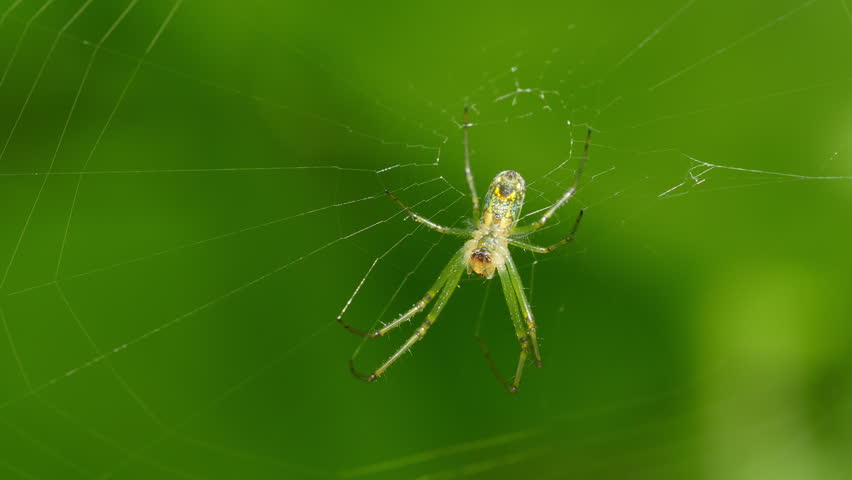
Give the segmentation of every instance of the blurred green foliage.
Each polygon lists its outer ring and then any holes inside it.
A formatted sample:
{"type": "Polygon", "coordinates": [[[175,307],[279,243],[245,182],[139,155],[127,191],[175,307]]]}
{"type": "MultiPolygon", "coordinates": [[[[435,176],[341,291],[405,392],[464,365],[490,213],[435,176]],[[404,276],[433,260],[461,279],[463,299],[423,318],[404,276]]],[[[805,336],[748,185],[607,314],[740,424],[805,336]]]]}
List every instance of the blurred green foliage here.
{"type": "Polygon", "coordinates": [[[633,478],[780,479],[846,478],[852,470],[852,371],[850,286],[852,67],[847,54],[852,25],[846,1],[710,2],[394,3],[292,2],[5,1],[0,6],[0,297],[0,475],[4,478],[633,478]],[[462,225],[470,209],[462,169],[461,108],[473,104],[473,164],[480,192],[498,170],[517,169],[531,185],[526,213],[545,207],[570,185],[587,124],[596,130],[581,194],[535,242],[543,244],[564,234],[581,205],[588,212],[576,241],[551,257],[516,255],[538,317],[545,369],[527,368],[520,394],[508,396],[494,379],[472,336],[480,327],[503,371],[512,370],[518,350],[499,287],[467,277],[427,338],[374,385],[352,379],[346,363],[354,350],[361,370],[376,364],[404,340],[407,331],[364,343],[334,323],[342,308],[360,329],[392,318],[421,296],[460,243],[407,222],[382,192],[387,188],[437,221],[462,225]]]}

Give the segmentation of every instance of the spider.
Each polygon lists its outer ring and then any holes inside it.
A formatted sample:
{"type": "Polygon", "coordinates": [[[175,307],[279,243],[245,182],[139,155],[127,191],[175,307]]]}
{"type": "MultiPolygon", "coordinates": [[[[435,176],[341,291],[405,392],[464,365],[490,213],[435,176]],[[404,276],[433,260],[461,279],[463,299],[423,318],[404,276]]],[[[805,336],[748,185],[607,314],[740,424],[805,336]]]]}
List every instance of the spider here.
{"type": "Polygon", "coordinates": [[[480,206],[470,165],[468,130],[470,126],[467,106],[464,110],[463,137],[466,180],[471,191],[474,228],[453,228],[440,225],[416,213],[388,190],[384,192],[413,219],[440,233],[469,238],[462,247],[455,253],[426,294],[407,311],[378,330],[367,332],[356,329],[342,320],[342,313],[336,320],[352,333],[369,338],[381,337],[415,316],[435,299],[435,304],[419,327],[386,361],[368,375],[359,373],[350,358],[350,370],[354,376],[367,382],[374,382],[409,349],[426,335],[446,305],[465,271],[489,279],[498,274],[520,346],[520,352],[515,374],[511,383],[505,380],[496,367],[482,338],[476,337],[493,373],[509,393],[517,393],[528,357],[532,356],[538,369],[542,367],[533,312],[525,293],[521,278],[509,250],[510,245],[528,251],[542,254],[549,253],[573,240],[585,210],[580,210],[569,235],[553,245],[542,247],[525,242],[525,237],[545,225],[558,209],[569,201],[576,192],[588,153],[592,130],[588,129],[582,157],[576,171],[573,185],[537,220],[525,226],[517,226],[525,195],[525,181],[518,172],[511,170],[501,172],[493,179],[483,200],[483,208],[480,217],[480,206]]]}

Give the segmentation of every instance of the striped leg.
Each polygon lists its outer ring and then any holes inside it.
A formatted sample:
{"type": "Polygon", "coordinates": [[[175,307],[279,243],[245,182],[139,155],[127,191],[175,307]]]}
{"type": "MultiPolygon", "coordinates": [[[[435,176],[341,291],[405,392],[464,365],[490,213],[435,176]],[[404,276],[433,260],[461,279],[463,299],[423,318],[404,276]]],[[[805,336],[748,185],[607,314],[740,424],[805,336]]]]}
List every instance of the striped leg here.
{"type": "Polygon", "coordinates": [[[547,221],[554,215],[557,210],[571,199],[576,193],[582,173],[584,169],[588,154],[592,131],[589,127],[584,147],[583,155],[576,170],[574,182],[567,192],[553,205],[546,211],[540,219],[527,226],[516,228],[514,233],[530,233],[544,226],[547,221]]]}
{"type": "Polygon", "coordinates": [[[479,199],[476,190],[470,163],[468,132],[470,125],[468,111],[468,106],[464,106],[463,125],[463,138],[464,148],[465,170],[465,176],[471,193],[473,217],[475,221],[480,221],[480,210],[479,199]]]}
{"type": "Polygon", "coordinates": [[[388,190],[384,192],[407,213],[412,218],[416,221],[423,224],[439,233],[460,236],[468,236],[469,232],[464,229],[445,227],[417,214],[401,201],[394,194],[388,190]]]}
{"type": "Polygon", "coordinates": [[[464,256],[465,250],[461,248],[451,259],[432,286],[427,292],[413,307],[393,321],[379,329],[368,333],[357,329],[342,320],[343,312],[337,317],[337,321],[345,328],[349,331],[363,337],[376,338],[384,335],[389,331],[399,326],[404,322],[411,319],[415,315],[423,310],[431,301],[453,273],[456,266],[461,264],[464,256]]]}
{"type": "Polygon", "coordinates": [[[584,210],[581,210],[569,235],[555,244],[546,247],[542,247],[527,243],[523,241],[513,239],[509,239],[509,243],[514,246],[536,253],[544,254],[549,253],[555,250],[559,247],[572,241],[576,233],[584,214],[584,210]]]}
{"type": "Polygon", "coordinates": [[[542,368],[542,363],[537,340],[536,326],[531,307],[526,297],[520,275],[510,255],[507,255],[505,263],[508,273],[507,277],[512,283],[520,307],[521,313],[526,324],[526,329],[532,349],[537,368],[542,368]]]}
{"type": "MultiPolygon", "coordinates": [[[[452,261],[445,270],[445,272],[450,271],[447,275],[447,279],[442,288],[431,311],[427,314],[426,318],[422,323],[401,347],[393,354],[378,368],[368,375],[359,374],[354,366],[354,362],[350,358],[350,368],[353,375],[362,380],[369,382],[373,382],[379,377],[394,363],[417,342],[422,339],[437,319],[438,316],[446,305],[449,299],[456,289],[460,279],[465,270],[464,265],[458,261],[452,261]]],[[[463,255],[464,250],[460,250],[463,255]]]]}
{"type": "Polygon", "coordinates": [[[504,294],[521,348],[518,362],[512,383],[507,382],[500,373],[495,364],[484,342],[481,338],[477,337],[477,339],[493,373],[494,373],[498,380],[506,389],[509,393],[517,393],[519,388],[523,372],[529,353],[529,344],[527,332],[521,316],[518,299],[515,293],[515,289],[509,272],[503,264],[498,270],[504,294]]]}

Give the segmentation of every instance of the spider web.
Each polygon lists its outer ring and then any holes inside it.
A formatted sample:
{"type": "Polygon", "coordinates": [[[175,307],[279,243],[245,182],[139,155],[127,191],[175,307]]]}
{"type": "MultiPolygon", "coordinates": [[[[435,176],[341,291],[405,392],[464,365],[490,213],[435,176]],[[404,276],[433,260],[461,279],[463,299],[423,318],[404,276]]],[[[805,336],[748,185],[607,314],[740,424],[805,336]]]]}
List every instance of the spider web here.
{"type": "Polygon", "coordinates": [[[280,6],[178,1],[16,0],[0,4],[0,206],[0,321],[3,325],[0,470],[14,478],[254,477],[437,478],[598,475],[747,478],[787,471],[806,479],[849,470],[842,453],[852,433],[839,425],[850,416],[847,331],[841,322],[852,310],[842,293],[849,283],[846,209],[850,195],[849,62],[836,51],[852,37],[852,16],[845,1],[799,1],[725,8],[692,0],[645,7],[552,6],[500,12],[470,33],[464,20],[412,9],[402,21],[392,9],[366,13],[338,6],[330,18],[316,4],[280,6]],[[422,295],[460,243],[412,223],[383,193],[390,189],[413,209],[442,224],[465,225],[471,209],[462,167],[461,106],[470,104],[472,163],[479,193],[499,170],[518,169],[528,182],[525,222],[549,206],[571,186],[588,127],[594,134],[580,193],[532,240],[544,245],[564,236],[581,207],[587,213],[577,241],[548,256],[516,256],[539,320],[547,369],[528,368],[518,398],[500,392],[471,336],[481,331],[504,373],[511,369],[518,352],[499,287],[466,277],[432,333],[375,385],[360,385],[345,370],[350,351],[363,370],[387,357],[411,328],[373,343],[351,338],[334,321],[339,314],[360,328],[388,321],[422,295]],[[789,210],[795,234],[808,231],[826,252],[812,260],[802,239],[783,248],[767,243],[790,231],[790,220],[765,215],[779,208],[789,210]],[[806,419],[792,398],[819,409],[806,419]],[[731,282],[748,292],[744,299],[726,287],[731,282]],[[431,33],[424,36],[401,27],[414,25],[431,33]]]}

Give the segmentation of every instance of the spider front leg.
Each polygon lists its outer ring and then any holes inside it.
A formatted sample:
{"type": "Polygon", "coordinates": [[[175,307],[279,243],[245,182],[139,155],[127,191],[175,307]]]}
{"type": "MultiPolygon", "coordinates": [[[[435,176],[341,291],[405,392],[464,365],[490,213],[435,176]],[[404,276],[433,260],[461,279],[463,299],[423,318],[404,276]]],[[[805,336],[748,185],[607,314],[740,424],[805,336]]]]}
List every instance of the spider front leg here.
{"type": "Polygon", "coordinates": [[[465,176],[471,193],[472,203],[472,212],[474,220],[478,221],[480,218],[480,210],[479,199],[476,190],[470,162],[469,145],[468,130],[471,125],[469,121],[468,106],[464,106],[463,123],[463,139],[464,149],[465,171],[465,176]]]}
{"type": "Polygon", "coordinates": [[[513,233],[523,234],[532,232],[544,226],[549,219],[554,215],[557,210],[571,199],[575,194],[579,185],[579,181],[581,177],[588,155],[592,131],[590,127],[587,132],[587,136],[585,141],[583,155],[578,165],[575,175],[574,183],[564,195],[553,205],[546,211],[540,219],[526,226],[516,228],[513,233]]]}
{"type": "Polygon", "coordinates": [[[569,235],[555,244],[545,247],[538,246],[514,239],[510,239],[508,240],[510,244],[531,252],[544,254],[549,253],[566,244],[573,240],[584,214],[584,210],[581,210],[569,235]]]}
{"type": "Polygon", "coordinates": [[[439,233],[460,236],[466,236],[469,234],[466,230],[457,228],[446,227],[436,223],[426,218],[421,216],[413,211],[393,194],[393,193],[388,190],[384,190],[386,194],[416,221],[423,224],[439,233]]]}
{"type": "MultiPolygon", "coordinates": [[[[462,247],[453,257],[439,277],[436,285],[443,282],[439,287],[441,290],[436,299],[435,304],[422,323],[401,347],[397,350],[378,368],[368,375],[361,374],[355,368],[353,359],[350,359],[350,370],[355,377],[368,382],[373,382],[379,377],[394,363],[417,342],[422,339],[434,323],[458,285],[461,277],[465,270],[465,265],[461,260],[466,250],[462,247]]],[[[388,330],[397,326],[403,321],[399,319],[384,328],[388,330]]],[[[414,315],[406,313],[401,318],[407,319],[414,315]]]]}

